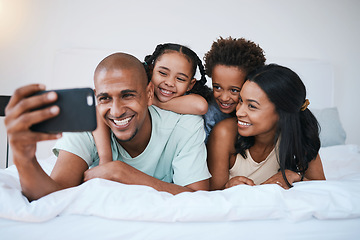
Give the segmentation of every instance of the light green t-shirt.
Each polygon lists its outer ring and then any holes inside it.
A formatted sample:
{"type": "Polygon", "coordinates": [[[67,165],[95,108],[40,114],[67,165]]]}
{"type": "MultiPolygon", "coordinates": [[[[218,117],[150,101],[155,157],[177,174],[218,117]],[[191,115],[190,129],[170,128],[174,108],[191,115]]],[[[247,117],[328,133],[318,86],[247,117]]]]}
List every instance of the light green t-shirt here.
{"type": "MultiPolygon", "coordinates": [[[[111,144],[113,160],[120,160],[141,171],[160,180],[182,186],[210,178],[210,174],[207,167],[206,158],[206,148],[204,143],[205,135],[203,120],[201,116],[179,114],[169,111],[163,110],[154,106],[150,106],[149,110],[152,122],[152,132],[150,140],[146,148],[141,154],[134,158],[131,157],[122,146],[118,143],[114,134],[111,137],[111,144]]],[[[53,152],[57,157],[60,150],[64,150],[72,153],[83,159],[91,167],[98,165],[99,159],[94,139],[90,131],[80,133],[64,133],[62,138],[58,140],[54,147],[53,152]]]]}

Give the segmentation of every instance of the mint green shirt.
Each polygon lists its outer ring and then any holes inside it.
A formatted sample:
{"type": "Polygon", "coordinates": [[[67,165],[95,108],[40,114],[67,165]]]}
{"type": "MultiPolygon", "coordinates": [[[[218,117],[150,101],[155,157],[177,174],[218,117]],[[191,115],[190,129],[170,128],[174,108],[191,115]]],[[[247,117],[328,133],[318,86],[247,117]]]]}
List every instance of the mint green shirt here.
{"type": "MultiPolygon", "coordinates": [[[[201,116],[179,114],[169,111],[163,110],[154,106],[150,106],[149,110],[152,122],[152,131],[150,140],[146,148],[141,154],[133,159],[117,141],[115,135],[111,133],[111,144],[113,160],[120,160],[141,171],[160,180],[182,186],[210,178],[210,174],[207,167],[206,158],[206,148],[204,143],[205,135],[203,120],[201,116]]],[[[99,158],[94,139],[91,132],[82,132],[80,133],[64,133],[62,138],[58,140],[53,149],[54,154],[58,156],[60,150],[64,150],[72,153],[83,159],[90,167],[97,166],[99,162],[99,158]]]]}

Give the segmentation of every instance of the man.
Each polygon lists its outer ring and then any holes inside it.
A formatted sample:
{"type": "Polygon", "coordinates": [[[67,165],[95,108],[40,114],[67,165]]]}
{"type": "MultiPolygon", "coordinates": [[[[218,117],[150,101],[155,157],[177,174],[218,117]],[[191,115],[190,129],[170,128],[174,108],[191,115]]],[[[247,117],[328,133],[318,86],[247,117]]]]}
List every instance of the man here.
{"type": "Polygon", "coordinates": [[[111,142],[114,160],[121,160],[106,163],[88,170],[89,166],[96,165],[98,157],[94,140],[91,133],[87,132],[79,133],[64,133],[62,138],[55,144],[54,153],[59,156],[50,177],[45,173],[36,160],[35,154],[37,141],[56,139],[61,137],[61,135],[30,132],[29,127],[34,124],[55,116],[59,113],[59,109],[54,106],[43,110],[29,111],[55,101],[57,96],[52,92],[38,96],[27,97],[44,88],[40,85],[30,85],[16,90],[7,107],[5,122],[13,152],[14,162],[18,170],[23,193],[30,200],[36,199],[55,191],[79,185],[83,182],[94,178],[103,178],[127,184],[147,185],[157,190],[177,194],[185,191],[208,190],[209,186],[208,180],[210,176],[206,162],[206,149],[204,143],[205,134],[201,117],[190,115],[182,115],[160,109],[151,105],[154,92],[153,84],[148,82],[146,73],[141,62],[133,56],[122,53],[114,53],[100,62],[95,71],[94,81],[95,85],[95,94],[98,104],[98,110],[102,119],[112,129],[111,142]]]}

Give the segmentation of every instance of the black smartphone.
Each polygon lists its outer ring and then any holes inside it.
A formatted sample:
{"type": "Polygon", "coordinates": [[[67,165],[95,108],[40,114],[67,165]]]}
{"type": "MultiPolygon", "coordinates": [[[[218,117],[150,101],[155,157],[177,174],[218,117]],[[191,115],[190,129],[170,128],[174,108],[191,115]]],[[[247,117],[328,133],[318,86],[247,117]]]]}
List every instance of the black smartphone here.
{"type": "Polygon", "coordinates": [[[0,96],[0,116],[5,116],[5,111],[6,105],[7,105],[9,101],[11,96],[7,96],[3,95],[4,96],[0,96]]]}
{"type": "MultiPolygon", "coordinates": [[[[56,117],[52,118],[31,126],[31,130],[39,132],[51,133],[68,132],[72,132],[93,131],[97,128],[96,115],[96,110],[94,93],[91,88],[76,88],[72,89],[50,90],[57,93],[58,98],[55,102],[49,105],[43,106],[41,109],[49,106],[56,105],[60,107],[60,113],[56,117]]],[[[36,95],[45,93],[51,91],[43,91],[36,93],[36,95]]]]}

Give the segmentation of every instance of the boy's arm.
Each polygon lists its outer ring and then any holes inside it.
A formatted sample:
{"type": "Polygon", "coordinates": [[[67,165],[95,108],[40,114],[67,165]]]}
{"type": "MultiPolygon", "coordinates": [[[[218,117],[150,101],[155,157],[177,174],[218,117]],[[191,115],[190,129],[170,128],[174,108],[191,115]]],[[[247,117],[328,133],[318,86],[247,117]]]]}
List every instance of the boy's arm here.
{"type": "Polygon", "coordinates": [[[99,165],[100,164],[107,162],[111,162],[113,160],[112,157],[111,143],[110,136],[110,131],[109,127],[105,124],[98,113],[96,110],[97,114],[97,126],[96,130],[92,132],[100,159],[99,165]]]}
{"type": "Polygon", "coordinates": [[[158,107],[163,109],[172,111],[180,114],[184,114],[203,115],[207,112],[208,108],[208,104],[206,100],[201,96],[197,94],[191,94],[187,95],[176,97],[172,99],[167,102],[160,102],[155,96],[153,104],[158,107]]]}

